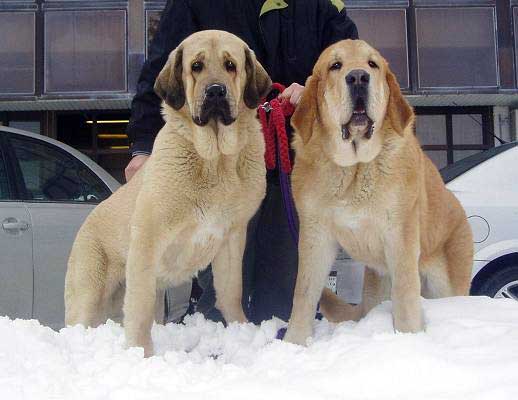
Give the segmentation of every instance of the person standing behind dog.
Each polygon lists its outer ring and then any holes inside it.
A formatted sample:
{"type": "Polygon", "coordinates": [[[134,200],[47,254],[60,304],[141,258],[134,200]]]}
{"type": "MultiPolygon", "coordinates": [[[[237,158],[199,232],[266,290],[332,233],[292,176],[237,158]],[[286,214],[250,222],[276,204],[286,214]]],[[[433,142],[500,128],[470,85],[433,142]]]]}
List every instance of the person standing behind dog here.
{"type": "MultiPolygon", "coordinates": [[[[337,0],[168,0],[160,21],[158,30],[149,47],[148,58],[143,67],[137,86],[137,91],[132,103],[130,121],[127,131],[130,138],[132,159],[125,170],[127,181],[145,163],[151,151],[155,137],[164,124],[160,111],[160,100],[153,90],[155,79],[163,67],[169,54],[181,41],[194,32],[209,29],[226,30],[243,39],[254,52],[274,82],[279,82],[288,88],[280,95],[296,106],[304,90],[303,86],[321,52],[331,44],[344,39],[358,39],[358,33],[354,22],[347,16],[343,2],[337,0]]],[[[276,171],[269,171],[267,178],[267,194],[259,210],[249,225],[243,264],[243,308],[248,319],[257,323],[275,316],[287,321],[290,315],[298,265],[297,247],[290,235],[276,171]]],[[[215,294],[212,283],[210,268],[198,277],[204,292],[198,304],[198,310],[208,318],[221,321],[221,315],[215,308],[215,294]]]]}

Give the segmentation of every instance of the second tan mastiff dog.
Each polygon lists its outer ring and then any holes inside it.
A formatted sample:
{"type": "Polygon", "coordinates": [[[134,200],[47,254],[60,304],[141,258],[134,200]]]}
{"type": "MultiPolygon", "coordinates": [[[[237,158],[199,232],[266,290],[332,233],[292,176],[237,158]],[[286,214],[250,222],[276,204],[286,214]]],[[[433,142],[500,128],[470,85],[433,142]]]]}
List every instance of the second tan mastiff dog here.
{"type": "Polygon", "coordinates": [[[402,95],[395,77],[382,56],[364,41],[348,41],[338,42],[323,52],[306,84],[306,89],[292,119],[296,134],[294,144],[297,156],[292,177],[293,193],[300,221],[299,267],[292,313],[285,340],[303,345],[311,334],[316,307],[339,245],[354,259],[368,265],[364,286],[363,303],[357,307],[347,306],[325,290],[321,303],[324,314],[329,320],[357,319],[383,300],[392,298],[394,327],[400,332],[415,332],[423,329],[420,295],[438,297],[468,294],[473,257],[472,234],[463,209],[453,194],[446,189],[436,168],[421,149],[414,133],[414,112],[402,95]]]}
{"type": "Polygon", "coordinates": [[[232,34],[220,31],[202,31],[187,38],[172,53],[156,81],[155,90],[163,100],[164,126],[157,136],[151,156],[135,177],[94,210],[79,231],[70,256],[65,288],[66,323],[95,326],[101,323],[121,306],[118,300],[124,299],[124,326],[128,346],[143,346],[146,357],[153,354],[151,331],[156,305],[159,309],[164,298],[155,296],[163,287],[180,284],[192,278],[196,272],[212,263],[218,306],[227,322],[246,321],[241,305],[242,287],[242,262],[248,221],[256,211],[265,194],[264,142],[259,122],[256,117],[256,108],[271,86],[269,77],[246,44],[232,34]]]}

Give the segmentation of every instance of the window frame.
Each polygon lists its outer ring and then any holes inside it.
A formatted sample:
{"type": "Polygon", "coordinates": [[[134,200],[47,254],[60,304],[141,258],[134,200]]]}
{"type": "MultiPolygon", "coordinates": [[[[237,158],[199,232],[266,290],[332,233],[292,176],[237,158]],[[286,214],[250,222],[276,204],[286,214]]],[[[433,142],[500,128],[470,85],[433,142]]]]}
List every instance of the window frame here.
{"type": "MultiPolygon", "coordinates": [[[[145,60],[147,60],[149,55],[149,49],[152,39],[149,34],[150,24],[150,17],[152,13],[159,13],[159,22],[164,10],[165,2],[163,5],[147,6],[144,11],[144,17],[145,21],[144,22],[145,28],[144,36],[145,40],[144,44],[145,48],[145,60]]],[[[153,34],[156,35],[156,32],[153,34]]]]}
{"type": "Polygon", "coordinates": [[[10,152],[6,151],[7,147],[7,143],[6,136],[8,133],[0,129],[0,162],[4,161],[3,162],[6,170],[7,181],[8,187],[8,199],[0,199],[0,202],[13,202],[20,201],[18,193],[18,189],[15,183],[13,166],[10,154],[10,152]]]}
{"type": "Polygon", "coordinates": [[[31,15],[32,17],[33,40],[32,47],[32,53],[33,59],[32,68],[32,90],[26,91],[22,91],[18,90],[1,92],[1,98],[17,97],[32,96],[37,95],[38,65],[38,61],[37,44],[38,22],[37,9],[33,9],[28,7],[19,8],[15,8],[11,9],[6,7],[5,9],[0,10],[3,13],[14,13],[20,15],[31,15]]]}
{"type": "Polygon", "coordinates": [[[128,49],[128,12],[127,8],[109,7],[103,7],[96,4],[96,3],[88,5],[87,2],[80,2],[74,7],[67,8],[58,6],[54,7],[51,3],[43,9],[43,13],[41,17],[43,26],[42,31],[43,38],[41,67],[43,72],[41,84],[41,92],[42,96],[49,98],[63,95],[67,96],[90,95],[121,94],[128,93],[128,58],[129,54],[128,49]],[[74,13],[86,13],[96,11],[100,12],[107,11],[119,12],[124,16],[123,21],[123,28],[124,34],[122,51],[123,55],[122,59],[123,63],[122,72],[123,72],[122,83],[123,87],[118,89],[87,90],[85,89],[66,90],[60,89],[50,89],[49,74],[50,76],[50,65],[47,63],[51,55],[47,54],[48,46],[48,39],[50,24],[46,17],[50,16],[54,13],[63,13],[67,12],[74,13]]]}
{"type": "MultiPolygon", "coordinates": [[[[372,11],[376,12],[390,11],[401,12],[403,13],[404,29],[404,34],[405,38],[403,51],[405,55],[406,82],[399,82],[401,89],[404,93],[410,92],[412,88],[411,68],[410,65],[411,61],[410,54],[410,41],[409,32],[410,30],[408,18],[409,10],[408,6],[404,7],[393,5],[389,3],[384,5],[380,4],[363,5],[347,6],[347,10],[362,11],[372,11]]],[[[349,16],[354,19],[348,12],[349,16]]],[[[376,49],[381,51],[377,46],[376,49]]],[[[361,34],[361,28],[360,30],[360,36],[361,34]]],[[[361,35],[359,39],[362,39],[361,35]]]]}
{"type": "Polygon", "coordinates": [[[35,203],[39,204],[44,203],[71,204],[80,205],[80,204],[89,205],[95,205],[105,200],[105,198],[94,201],[55,200],[36,200],[29,196],[25,183],[23,175],[14,147],[11,142],[12,137],[45,146],[55,151],[59,154],[72,159],[78,166],[82,166],[84,168],[101,183],[103,188],[109,193],[107,199],[112,193],[112,192],[105,182],[81,160],[58,146],[56,146],[51,143],[28,136],[14,134],[9,132],[5,132],[6,134],[4,138],[6,151],[10,156],[10,162],[16,187],[18,192],[18,201],[29,203],[35,203]]]}
{"type": "MultiPolygon", "coordinates": [[[[129,121],[130,116],[130,112],[126,110],[93,110],[84,112],[72,111],[61,111],[56,113],[56,135],[55,139],[75,149],[88,157],[98,164],[104,169],[121,184],[127,183],[124,177],[124,168],[129,162],[131,158],[129,151],[130,147],[129,138],[126,138],[127,143],[120,143],[125,148],[119,148],[115,149],[108,146],[102,146],[102,139],[97,135],[103,132],[103,126],[102,121],[117,119],[129,121]],[[61,135],[62,131],[60,127],[60,118],[69,115],[79,115],[80,113],[85,118],[92,121],[88,134],[89,140],[89,144],[80,146],[69,141],[68,138],[61,135]],[[107,162],[105,157],[115,157],[112,161],[120,157],[125,157],[124,165],[119,168],[113,168],[109,161],[107,162]]],[[[127,124],[130,122],[120,122],[125,127],[119,132],[127,136],[127,124]]]]}
{"type": "Polygon", "coordinates": [[[416,107],[415,112],[416,116],[423,115],[443,115],[445,118],[445,123],[446,145],[421,145],[422,151],[446,151],[447,157],[447,166],[454,164],[454,151],[463,150],[478,150],[485,151],[495,146],[495,139],[493,133],[493,122],[492,107],[478,106],[474,107],[466,106],[448,107],[450,106],[436,107],[416,107]],[[482,144],[453,144],[453,115],[466,115],[473,114],[482,115],[482,144]]]}
{"type": "MultiPolygon", "coordinates": [[[[89,110],[84,112],[74,111],[61,111],[56,114],[57,118],[67,115],[74,114],[83,114],[88,119],[92,121],[90,132],[90,147],[86,148],[76,147],[65,140],[57,139],[72,147],[91,158],[94,162],[99,163],[99,156],[119,154],[129,154],[130,145],[129,145],[124,149],[103,149],[98,144],[99,139],[97,136],[99,132],[101,123],[98,120],[119,118],[122,120],[129,120],[130,116],[130,112],[126,110],[89,110]]],[[[124,133],[126,129],[129,122],[121,122],[121,124],[125,124],[124,133]]]]}
{"type": "Polygon", "coordinates": [[[33,133],[37,133],[36,132],[25,129],[11,126],[13,122],[38,122],[40,125],[40,133],[42,133],[44,129],[44,116],[45,112],[41,111],[3,111],[0,118],[2,122],[5,127],[10,127],[33,133]]]}
{"type": "Polygon", "coordinates": [[[497,11],[494,5],[466,4],[460,4],[451,5],[436,5],[432,4],[422,5],[415,5],[413,11],[415,35],[415,46],[416,50],[415,61],[416,63],[414,67],[416,71],[416,88],[418,92],[429,91],[434,91],[469,90],[473,91],[480,90],[495,90],[501,87],[499,50],[498,33],[498,26],[497,11]],[[463,86],[443,85],[435,86],[422,82],[422,76],[420,54],[419,33],[416,27],[420,24],[418,20],[418,12],[422,10],[440,10],[438,9],[449,10],[457,10],[472,9],[491,10],[493,19],[492,36],[494,47],[494,57],[495,61],[494,70],[496,80],[495,85],[481,85],[463,86]]]}

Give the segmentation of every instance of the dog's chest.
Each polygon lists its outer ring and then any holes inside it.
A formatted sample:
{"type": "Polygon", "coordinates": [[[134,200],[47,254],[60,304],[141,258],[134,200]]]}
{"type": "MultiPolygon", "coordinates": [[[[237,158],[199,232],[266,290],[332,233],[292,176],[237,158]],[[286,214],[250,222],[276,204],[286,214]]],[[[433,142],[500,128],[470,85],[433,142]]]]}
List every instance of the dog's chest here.
{"type": "Polygon", "coordinates": [[[238,227],[246,225],[260,203],[259,195],[255,194],[248,198],[242,194],[244,187],[237,182],[227,185],[221,181],[217,191],[208,190],[194,199],[191,204],[191,209],[184,221],[175,229],[172,235],[172,240],[163,251],[159,268],[159,275],[166,281],[177,284],[189,279],[200,270],[206,268],[214,259],[229,237],[230,231],[238,227]]]}
{"type": "Polygon", "coordinates": [[[382,262],[383,258],[383,241],[384,231],[386,224],[386,218],[378,213],[374,213],[367,209],[360,209],[353,207],[336,207],[332,209],[332,218],[336,238],[339,243],[350,256],[357,261],[364,262],[371,264],[378,264],[382,262]]]}
{"type": "Polygon", "coordinates": [[[201,221],[198,225],[193,231],[190,239],[194,246],[200,246],[205,243],[214,242],[218,243],[223,240],[229,228],[229,224],[220,218],[211,218],[206,221],[201,221]]]}
{"type": "Polygon", "coordinates": [[[159,273],[165,280],[176,284],[184,281],[190,278],[198,271],[204,268],[210,264],[220,249],[223,243],[227,238],[232,225],[232,221],[222,215],[208,214],[193,221],[185,226],[176,234],[174,238],[163,251],[159,268],[159,273]]]}
{"type": "Polygon", "coordinates": [[[366,165],[352,168],[344,168],[341,172],[338,186],[334,189],[333,198],[338,201],[341,205],[359,208],[363,208],[368,207],[369,203],[376,200],[378,186],[379,184],[379,172],[375,166],[366,165]]]}

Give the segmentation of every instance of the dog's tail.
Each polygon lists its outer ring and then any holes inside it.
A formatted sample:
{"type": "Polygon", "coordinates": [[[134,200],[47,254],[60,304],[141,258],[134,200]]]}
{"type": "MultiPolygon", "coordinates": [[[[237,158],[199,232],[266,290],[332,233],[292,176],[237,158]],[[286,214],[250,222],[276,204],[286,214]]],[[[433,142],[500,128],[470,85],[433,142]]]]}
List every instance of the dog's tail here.
{"type": "Polygon", "coordinates": [[[357,321],[361,318],[362,310],[362,305],[352,305],[347,303],[341,299],[328,288],[324,288],[320,301],[320,310],[326,319],[331,322],[336,323],[350,320],[357,321]]]}

